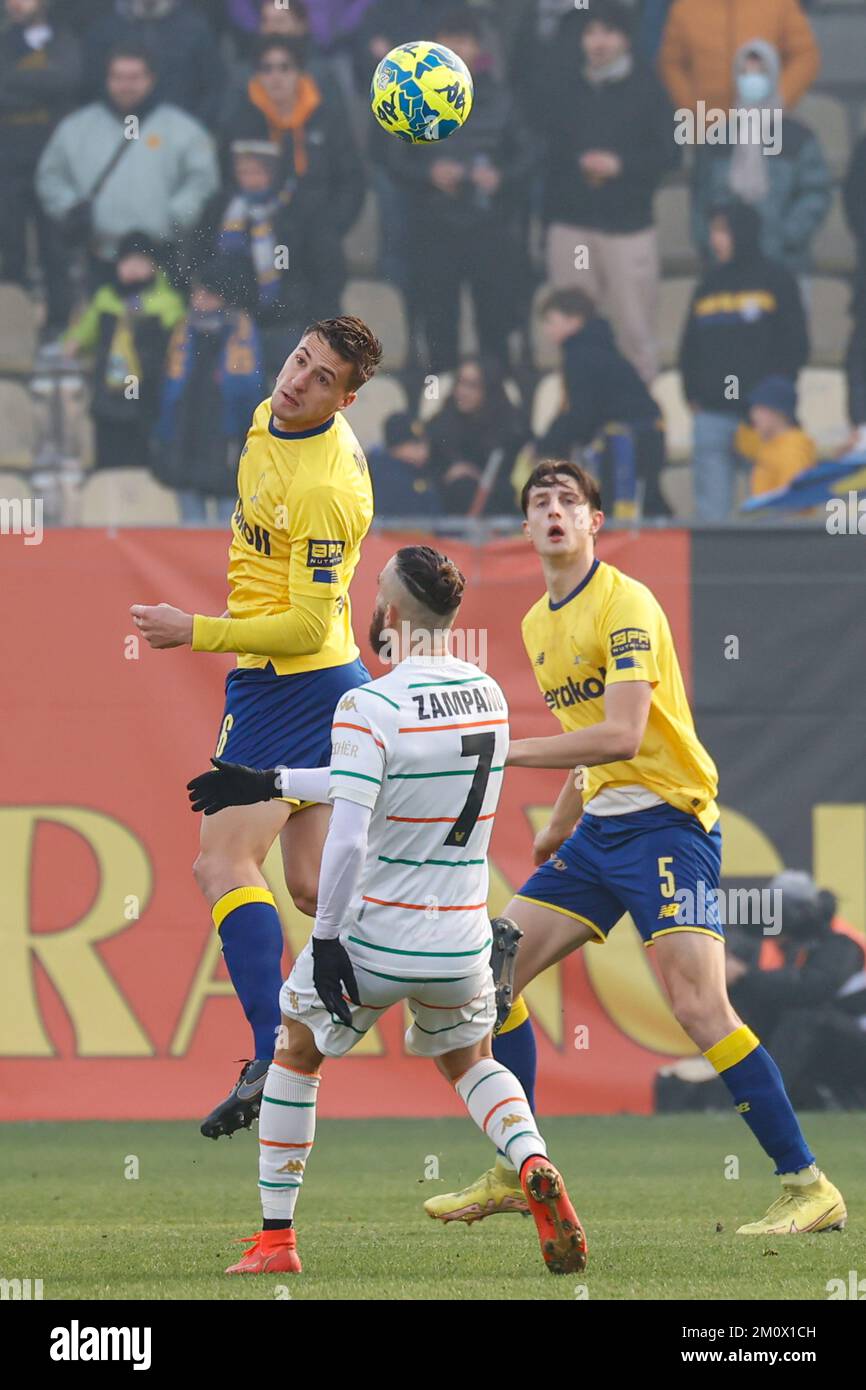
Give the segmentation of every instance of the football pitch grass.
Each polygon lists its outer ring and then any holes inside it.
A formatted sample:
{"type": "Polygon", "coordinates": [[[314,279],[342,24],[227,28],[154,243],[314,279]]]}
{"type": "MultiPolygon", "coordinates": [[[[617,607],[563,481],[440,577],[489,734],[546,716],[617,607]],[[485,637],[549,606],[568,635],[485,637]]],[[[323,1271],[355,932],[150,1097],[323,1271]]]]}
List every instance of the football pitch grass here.
{"type": "Polygon", "coordinates": [[[804,1127],[823,1165],[847,1197],[850,1224],[844,1233],[767,1240],[736,1237],[737,1225],[760,1217],[779,1190],[770,1166],[736,1116],[550,1118],[542,1126],[588,1234],[591,1261],[585,1274],[555,1278],[543,1267],[532,1220],[512,1213],[469,1226],[433,1222],[420,1207],[425,1197],[464,1185],[488,1165],[491,1150],[468,1120],[322,1120],[296,1215],[302,1276],[225,1277],[222,1270],[241,1253],[232,1240],[259,1229],[255,1131],[215,1142],[202,1139],[195,1123],[87,1123],[6,1125],[0,1139],[0,1277],[42,1279],[45,1300],[304,1299],[400,1300],[827,1299],[827,1281],[866,1275],[866,1116],[827,1114],[804,1117],[804,1127]],[[739,1160],[739,1178],[725,1177],[739,1160]]]}

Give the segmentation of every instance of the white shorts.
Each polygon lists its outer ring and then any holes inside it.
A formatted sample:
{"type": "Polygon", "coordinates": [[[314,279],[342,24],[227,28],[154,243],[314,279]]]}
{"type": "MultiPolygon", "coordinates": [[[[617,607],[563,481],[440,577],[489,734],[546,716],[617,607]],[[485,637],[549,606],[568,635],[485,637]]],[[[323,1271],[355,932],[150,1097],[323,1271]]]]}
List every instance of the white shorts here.
{"type": "Polygon", "coordinates": [[[312,948],[309,942],[298,956],[289,977],[282,987],[279,1000],[282,1014],[305,1024],[312,1031],[318,1050],[327,1057],[347,1054],[391,1005],[406,1000],[414,1021],[404,1034],[408,1049],[418,1055],[433,1057],[480,1042],[493,1030],[496,1014],[495,991],[489,963],[469,977],[450,980],[388,980],[367,971],[351,956],[362,1005],[349,1004],[352,1026],[348,1026],[325,1010],[314,988],[312,948]]]}

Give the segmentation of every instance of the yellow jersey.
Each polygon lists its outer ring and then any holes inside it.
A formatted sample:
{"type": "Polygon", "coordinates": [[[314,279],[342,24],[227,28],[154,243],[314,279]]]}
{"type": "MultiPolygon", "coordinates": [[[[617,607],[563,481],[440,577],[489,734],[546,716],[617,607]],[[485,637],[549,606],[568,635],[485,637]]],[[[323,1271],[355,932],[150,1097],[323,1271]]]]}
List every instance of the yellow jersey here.
{"type": "Polygon", "coordinates": [[[636,758],[587,768],[583,804],[591,812],[591,800],[603,789],[641,787],[680,810],[694,814],[708,832],[718,818],[716,767],[697,737],[668,621],[656,598],[646,586],[597,558],[583,582],[565,599],[554,603],[546,593],[527,613],[522,624],[523,641],[545,703],[566,731],[589,727],[604,720],[604,693],[607,685],[622,682],[647,681],[653,690],[646,730],[636,758]]]}
{"type": "Polygon", "coordinates": [[[270,661],[279,675],[301,673],[349,663],[359,655],[352,628],[349,588],[373,514],[373,494],[366,458],[350,426],[340,412],[315,429],[292,433],[281,430],[272,417],[269,400],[257,407],[238,466],[238,500],[232,520],[232,539],[229,550],[227,619],[194,616],[193,650],[237,652],[239,667],[265,667],[270,661]],[[319,650],[294,652],[285,637],[287,618],[306,608],[320,616],[326,632],[319,650]]]}

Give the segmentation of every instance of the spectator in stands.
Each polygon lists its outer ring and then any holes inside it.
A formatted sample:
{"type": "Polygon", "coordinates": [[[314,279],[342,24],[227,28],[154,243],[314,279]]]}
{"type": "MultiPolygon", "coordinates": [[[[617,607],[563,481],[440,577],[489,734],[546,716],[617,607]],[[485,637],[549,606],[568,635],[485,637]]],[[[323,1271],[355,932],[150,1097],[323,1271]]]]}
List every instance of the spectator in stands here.
{"type": "Polygon", "coordinates": [[[247,308],[251,286],[243,262],[223,257],[206,262],[193,276],[189,312],[176,327],[169,346],[159,417],[154,434],[153,471],[162,483],[176,489],[184,524],[229,523],[236,494],[237,463],[251,416],[266,393],[258,334],[247,308]]]}
{"type": "Polygon", "coordinates": [[[866,449],[866,133],[856,143],[843,186],[843,195],[846,218],[857,247],[857,260],[850,311],[853,322],[846,357],[846,369],[848,393],[848,410],[852,433],[842,452],[866,449]]]}
{"type": "Polygon", "coordinates": [[[234,141],[231,147],[233,183],[226,196],[221,195],[215,211],[213,235],[202,236],[210,251],[243,259],[255,288],[254,302],[250,306],[259,330],[266,379],[274,381],[283,364],[289,347],[299,338],[305,325],[316,318],[338,314],[345,280],[344,261],[339,238],[331,232],[316,183],[285,168],[277,143],[254,139],[234,141]]]}
{"type": "Polygon", "coordinates": [[[754,496],[786,486],[796,476],[816,463],[818,457],[815,442],[798,424],[796,418],[796,386],[790,378],[771,375],[759,383],[748,399],[750,429],[741,429],[737,437],[737,447],[740,454],[752,461],[750,493],[754,496]]]}
{"type": "Polygon", "coordinates": [[[674,107],[694,110],[700,100],[709,108],[731,109],[737,105],[733,76],[735,56],[742,46],[760,38],[777,48],[781,63],[780,96],[785,109],[791,110],[811,86],[820,68],[820,51],[812,28],[797,0],[674,0],[665,26],[659,58],[659,70],[674,107]]]}
{"type": "Polygon", "coordinates": [[[47,214],[58,222],[86,213],[92,280],[97,283],[111,278],[119,241],[128,231],[141,230],[160,243],[163,260],[171,257],[180,239],[193,231],[220,181],[213,142],[202,126],[184,111],[160,100],[155,90],[155,76],[147,51],[129,44],[114,51],[109,62],[105,97],[65,117],[44,149],[36,173],[36,189],[47,214]]]}
{"type": "Polygon", "coordinates": [[[530,439],[530,431],[523,410],[512,402],[506,393],[499,359],[485,360],[469,358],[460,363],[451,393],[440,410],[429,422],[432,467],[438,481],[446,513],[472,517],[514,515],[517,511],[517,500],[511,482],[511,476],[519,449],[530,439]]]}
{"type": "Polygon", "coordinates": [[[593,300],[580,288],[553,289],[541,303],[541,316],[546,333],[562,350],[564,405],[538,444],[540,454],[567,458],[598,440],[603,501],[608,509],[614,511],[613,440],[625,437],[632,445],[634,474],[643,491],[643,514],[649,517],[667,517],[672,513],[660,489],[660,475],[665,463],[664,423],[658,406],[633,366],[616,347],[610,325],[597,312],[593,300]]]}
{"type": "Polygon", "coordinates": [[[91,412],[95,429],[95,467],[149,467],[149,438],[158,405],[163,363],[170,335],[185,313],[183,301],[160,267],[158,247],[145,234],[131,233],[120,241],[111,284],[101,284],[81,317],[65,335],[64,343],[71,356],[83,351],[92,357],[91,412]]]}
{"type": "Polygon", "coordinates": [[[866,275],[866,134],[863,134],[855,146],[843,185],[843,196],[846,219],[857,244],[858,270],[861,275],[866,275]]]}
{"type": "Polygon", "coordinates": [[[265,139],[279,144],[290,178],[308,182],[308,189],[315,192],[320,212],[322,234],[341,240],[357,219],[366,187],[360,156],[351,132],[339,115],[343,106],[326,101],[314,76],[303,68],[297,41],[280,36],[262,38],[257,46],[256,69],[244,94],[227,118],[226,129],[230,139],[265,139]]]}
{"type": "Polygon", "coordinates": [[[370,451],[369,462],[378,519],[419,520],[440,516],[443,510],[436,476],[430,466],[430,445],[424,425],[408,412],[398,412],[389,416],[384,422],[384,443],[370,451]]]}
{"type": "Polygon", "coordinates": [[[684,393],[694,413],[694,473],[696,516],[703,521],[725,521],[731,512],[738,459],[735,438],[751,392],[766,375],[779,375],[794,381],[808,358],[808,332],[797,282],[786,268],[766,258],[759,249],[760,216],[753,207],[739,202],[715,208],[710,218],[710,246],[714,262],[695,288],[681,341],[679,359],[684,393]]]}
{"type": "Polygon", "coordinates": [[[4,0],[8,26],[0,35],[0,279],[27,286],[27,230],[35,223],[39,258],[45,283],[46,319],[43,329],[44,339],[55,339],[68,323],[71,301],[64,246],[54,223],[47,217],[35,194],[34,177],[39,158],[54,128],[76,100],[81,78],[80,43],[65,27],[56,27],[47,0],[4,0]]]}
{"type": "Polygon", "coordinates": [[[453,369],[457,363],[460,290],[465,283],[471,294],[481,354],[507,360],[509,334],[521,318],[526,289],[526,265],[519,233],[522,198],[532,159],[523,121],[518,120],[508,87],[478,65],[482,51],[480,22],[472,12],[460,9],[441,17],[434,38],[457,52],[476,77],[472,117],[454,140],[441,149],[435,144],[413,146],[393,139],[389,151],[391,172],[405,190],[408,206],[409,313],[413,326],[423,326],[428,366],[434,373],[453,369]]]}
{"type": "Polygon", "coordinates": [[[540,106],[539,126],[546,143],[544,215],[548,224],[547,265],[549,282],[558,286],[578,284],[606,311],[621,349],[646,383],[658,373],[657,307],[660,267],[652,199],[665,173],[677,165],[680,154],[673,138],[672,114],[658,78],[633,56],[631,44],[632,12],[621,0],[595,0],[589,13],[572,12],[560,25],[560,52],[547,98],[540,106]]]}
{"type": "Polygon", "coordinates": [[[219,117],[225,86],[225,72],[213,28],[201,13],[183,0],[115,0],[113,11],[95,23],[86,40],[85,58],[88,93],[94,97],[103,89],[109,56],[119,46],[144,45],[158,64],[159,80],[158,100],[181,108],[209,127],[215,125],[219,117]]]}
{"type": "Polygon", "coordinates": [[[866,940],[837,914],[837,899],[831,891],[818,888],[812,877],[803,871],[785,870],[771,881],[770,890],[781,894],[781,931],[778,937],[764,941],[757,963],[748,947],[737,944],[726,953],[726,972],[732,1006],[743,1019],[766,1040],[781,1071],[793,1104],[800,1106],[860,1109],[866,1102],[866,940]]]}
{"type": "MultiPolygon", "coordinates": [[[[708,254],[709,209],[734,196],[755,207],[761,216],[761,248],[766,255],[802,275],[811,269],[811,243],[830,209],[833,195],[833,179],[817,137],[801,122],[785,114],[780,148],[767,150],[761,136],[769,139],[771,132],[761,120],[761,112],[781,112],[782,100],[779,90],[779,55],[774,46],[759,39],[745,44],[737,53],[734,66],[738,109],[753,112],[753,120],[742,132],[747,138],[734,145],[706,146],[705,157],[696,163],[692,208],[694,240],[704,256],[708,254]]],[[[780,123],[775,138],[782,134],[780,123]]]]}

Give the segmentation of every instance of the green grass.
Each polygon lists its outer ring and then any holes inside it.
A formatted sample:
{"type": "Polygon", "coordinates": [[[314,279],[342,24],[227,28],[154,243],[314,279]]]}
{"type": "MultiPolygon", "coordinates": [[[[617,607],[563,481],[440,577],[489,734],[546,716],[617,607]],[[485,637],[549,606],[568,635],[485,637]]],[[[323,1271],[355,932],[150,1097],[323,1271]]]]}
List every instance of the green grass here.
{"type": "Polygon", "coordinates": [[[760,1216],[778,1191],[770,1166],[736,1116],[560,1118],[542,1124],[553,1156],[563,1171],[590,1239],[590,1265],[585,1275],[553,1279],[542,1266],[532,1221],[519,1215],[496,1217],[470,1227],[432,1223],[419,1206],[428,1195],[462,1185],[489,1163],[489,1149],[468,1120],[323,1121],[297,1211],[304,1275],[227,1279],[221,1272],[240,1250],[230,1242],[259,1228],[255,1139],[248,1133],[214,1143],[201,1139],[194,1123],[102,1123],[7,1125],[3,1132],[0,1177],[0,1277],[43,1278],[45,1299],[273,1299],[282,1285],[293,1299],[575,1299],[584,1283],[590,1299],[827,1299],[826,1282],[856,1269],[865,1278],[866,1120],[860,1115],[807,1116],[806,1131],[819,1147],[819,1158],[848,1199],[850,1219],[846,1232],[766,1241],[735,1237],[737,1224],[760,1216]],[[740,1179],[723,1176],[728,1154],[740,1157],[740,1179]],[[425,1180],[425,1162],[438,1156],[440,1180],[425,1180]],[[138,1180],[123,1177],[128,1155],[139,1158],[138,1180]]]}

